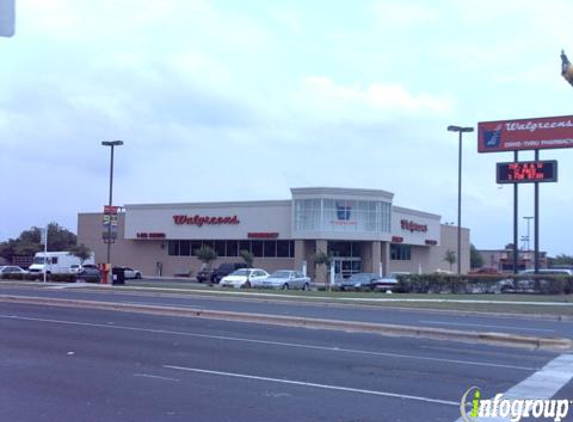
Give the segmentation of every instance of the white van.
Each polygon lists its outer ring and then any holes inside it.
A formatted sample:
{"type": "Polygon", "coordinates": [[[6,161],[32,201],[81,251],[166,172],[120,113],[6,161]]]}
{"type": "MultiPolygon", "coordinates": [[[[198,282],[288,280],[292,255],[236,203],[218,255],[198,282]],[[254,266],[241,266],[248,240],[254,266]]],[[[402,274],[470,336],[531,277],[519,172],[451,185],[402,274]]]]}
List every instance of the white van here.
{"type": "MultiPolygon", "coordinates": [[[[32,265],[27,269],[31,273],[42,273],[46,272],[48,274],[68,274],[72,272],[72,268],[81,265],[81,260],[69,252],[64,251],[62,252],[39,252],[35,254],[32,265]]],[[[84,264],[95,264],[95,258],[93,252],[90,258],[84,261],[84,264]]]]}

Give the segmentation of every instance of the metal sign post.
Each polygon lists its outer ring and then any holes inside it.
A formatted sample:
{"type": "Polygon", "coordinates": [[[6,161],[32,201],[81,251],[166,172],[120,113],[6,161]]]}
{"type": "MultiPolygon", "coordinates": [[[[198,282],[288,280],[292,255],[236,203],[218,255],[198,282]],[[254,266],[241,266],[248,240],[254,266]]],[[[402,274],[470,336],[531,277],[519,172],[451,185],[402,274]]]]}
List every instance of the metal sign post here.
{"type": "MultiPolygon", "coordinates": [[[[534,248],[534,270],[535,274],[539,273],[539,182],[535,182],[534,189],[534,235],[535,239],[534,248]]],[[[535,150],[535,160],[539,162],[539,150],[535,150]]]]}
{"type": "MultiPolygon", "coordinates": [[[[518,246],[517,242],[518,236],[518,185],[516,182],[514,185],[514,211],[513,215],[514,221],[514,225],[513,232],[514,230],[513,243],[513,264],[514,274],[518,274],[518,246]]],[[[514,162],[517,163],[518,161],[518,151],[514,151],[514,162]]]]}
{"type": "Polygon", "coordinates": [[[47,264],[46,259],[47,259],[48,241],[48,231],[49,225],[45,227],[47,228],[42,228],[40,229],[41,235],[41,242],[44,246],[44,255],[43,259],[44,261],[43,282],[46,283],[47,281],[47,267],[46,269],[47,264]]]}

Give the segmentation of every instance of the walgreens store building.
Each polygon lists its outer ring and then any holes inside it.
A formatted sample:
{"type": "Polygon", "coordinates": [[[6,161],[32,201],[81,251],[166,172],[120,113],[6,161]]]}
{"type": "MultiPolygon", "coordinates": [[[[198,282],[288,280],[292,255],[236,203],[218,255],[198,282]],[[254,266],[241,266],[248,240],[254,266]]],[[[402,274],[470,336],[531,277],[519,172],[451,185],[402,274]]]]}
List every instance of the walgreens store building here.
{"type": "MultiPolygon", "coordinates": [[[[116,241],[112,246],[112,264],[137,267],[147,276],[170,276],[190,273],[194,276],[202,265],[193,252],[204,245],[210,245],[219,256],[212,266],[225,262],[241,262],[238,251],[249,250],[255,257],[254,265],[270,272],[279,269],[301,269],[305,266],[310,276],[314,276],[313,256],[318,251],[324,251],[332,256],[336,274],[345,277],[357,272],[388,272],[392,271],[425,272],[450,269],[443,257],[447,250],[457,251],[457,227],[441,224],[439,215],[393,206],[393,193],[378,190],[332,188],[292,188],[291,200],[170,204],[146,204],[126,205],[119,215],[116,241]]],[[[78,218],[78,239],[95,252],[97,262],[105,262],[106,246],[102,241],[103,213],[79,213],[78,218]]],[[[469,270],[469,230],[462,229],[462,273],[469,270]]]]}

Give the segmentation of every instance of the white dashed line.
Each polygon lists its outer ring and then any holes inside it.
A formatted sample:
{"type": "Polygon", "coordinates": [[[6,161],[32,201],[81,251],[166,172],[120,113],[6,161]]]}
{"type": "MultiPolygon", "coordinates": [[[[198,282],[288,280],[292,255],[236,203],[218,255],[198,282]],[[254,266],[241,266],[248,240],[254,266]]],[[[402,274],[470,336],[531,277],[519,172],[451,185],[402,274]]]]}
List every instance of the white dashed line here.
{"type": "Polygon", "coordinates": [[[396,398],[406,400],[410,400],[458,407],[460,403],[445,400],[435,399],[417,396],[399,394],[381,391],[360,389],[333,385],[314,383],[292,380],[266,377],[210,370],[169,365],[164,365],[164,368],[204,374],[254,380],[258,381],[278,383],[307,387],[348,392],[396,398]]]}

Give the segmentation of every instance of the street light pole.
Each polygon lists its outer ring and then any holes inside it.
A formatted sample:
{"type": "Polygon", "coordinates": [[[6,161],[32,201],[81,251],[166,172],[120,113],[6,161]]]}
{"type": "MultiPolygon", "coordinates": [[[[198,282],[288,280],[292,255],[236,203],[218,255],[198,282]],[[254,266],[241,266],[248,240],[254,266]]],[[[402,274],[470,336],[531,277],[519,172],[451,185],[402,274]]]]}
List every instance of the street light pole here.
{"type": "Polygon", "coordinates": [[[526,246],[527,244],[526,252],[528,257],[529,257],[530,247],[530,220],[534,219],[536,217],[530,216],[525,216],[523,217],[527,222],[527,235],[526,237],[527,241],[526,246]]]}
{"type": "Polygon", "coordinates": [[[451,125],[447,127],[447,131],[458,132],[459,136],[458,161],[458,195],[457,238],[457,274],[460,275],[461,273],[461,192],[462,178],[461,174],[462,166],[462,133],[468,133],[474,131],[473,127],[464,127],[451,125]]]}
{"type": "Polygon", "coordinates": [[[530,247],[530,220],[534,219],[536,217],[530,216],[526,216],[522,217],[527,221],[527,237],[526,235],[527,243],[527,250],[529,253],[530,247]]]}
{"type": "MultiPolygon", "coordinates": [[[[114,158],[114,147],[123,145],[123,141],[119,140],[115,140],[113,141],[102,141],[101,145],[111,147],[110,171],[109,194],[109,198],[108,205],[111,207],[113,203],[113,180],[114,158]]],[[[107,250],[106,263],[110,264],[111,254],[111,220],[108,225],[107,250]]]]}

